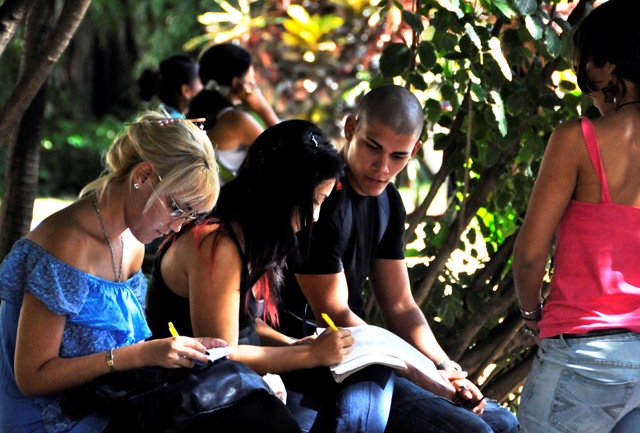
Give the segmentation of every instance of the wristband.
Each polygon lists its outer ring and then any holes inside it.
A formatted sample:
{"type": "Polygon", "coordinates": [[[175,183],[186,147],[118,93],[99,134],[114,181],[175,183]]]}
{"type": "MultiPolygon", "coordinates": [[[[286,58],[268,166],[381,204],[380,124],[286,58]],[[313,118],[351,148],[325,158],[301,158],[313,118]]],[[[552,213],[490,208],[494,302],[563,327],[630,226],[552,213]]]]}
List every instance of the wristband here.
{"type": "Polygon", "coordinates": [[[462,371],[462,369],[460,365],[456,362],[451,360],[445,360],[440,363],[436,366],[438,370],[443,370],[452,369],[456,371],[462,371]]]}

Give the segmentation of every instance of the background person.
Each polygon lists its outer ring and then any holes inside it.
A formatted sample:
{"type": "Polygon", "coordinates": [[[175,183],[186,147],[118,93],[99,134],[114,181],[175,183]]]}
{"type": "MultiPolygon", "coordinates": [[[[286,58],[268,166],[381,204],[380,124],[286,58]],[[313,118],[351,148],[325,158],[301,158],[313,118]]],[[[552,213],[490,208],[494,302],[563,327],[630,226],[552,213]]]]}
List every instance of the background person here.
{"type": "MultiPolygon", "coordinates": [[[[188,121],[166,118],[153,112],[142,116],[114,141],[107,154],[105,173],[83,189],[77,201],[47,218],[24,238],[18,241],[0,266],[0,388],[0,432],[99,432],[119,424],[119,419],[94,411],[74,420],[61,407],[61,395],[112,373],[155,366],[163,370],[195,367],[193,360],[207,363],[206,349],[226,344],[220,339],[182,337],[145,341],[151,334],[143,314],[146,280],[140,269],[144,252],[144,243],[171,231],[179,231],[185,220],[210,211],[218,195],[219,186],[213,150],[207,135],[188,121]]],[[[298,431],[297,425],[275,396],[264,392],[225,408],[216,407],[217,400],[207,402],[212,413],[208,423],[213,430],[227,421],[225,415],[240,405],[246,413],[262,416],[259,426],[270,420],[277,424],[266,427],[271,431],[298,431]]],[[[256,429],[256,417],[238,418],[237,423],[256,429]]],[[[167,429],[180,430],[180,426],[166,425],[167,429]]],[[[221,431],[238,431],[227,426],[221,431]]],[[[126,429],[136,430],[132,422],[126,429]]],[[[219,371],[210,366],[208,373],[219,371]]]]}
{"type": "Polygon", "coordinates": [[[451,361],[436,340],[422,312],[412,296],[408,273],[404,259],[403,237],[406,214],[400,195],[391,181],[420,149],[424,115],[421,105],[409,90],[395,85],[383,85],[368,92],[359,104],[356,115],[347,116],[344,129],[346,143],[341,152],[346,165],[345,176],[340,181],[341,188],[328,199],[314,228],[307,262],[290,264],[283,293],[282,332],[301,337],[307,320],[313,322],[325,311],[339,327],[366,325],[362,295],[367,277],[388,329],[418,349],[444,371],[453,389],[434,382],[411,368],[397,372],[394,385],[386,388],[392,396],[385,396],[390,402],[390,414],[386,432],[517,432],[517,421],[514,415],[494,402],[487,402],[477,387],[468,380],[458,364],[451,361]]]}
{"type": "Polygon", "coordinates": [[[579,25],[573,37],[578,84],[604,116],[592,121],[586,118],[570,120],[557,127],[550,137],[515,247],[513,264],[515,284],[522,315],[531,334],[535,334],[539,347],[532,369],[523,388],[518,415],[524,432],[636,432],[640,421],[640,274],[637,264],[640,253],[640,172],[637,168],[640,157],[640,29],[637,24],[640,8],[639,0],[610,0],[590,12],[579,25]],[[554,236],[555,250],[549,297],[543,307],[541,289],[554,236]]]}
{"type": "Polygon", "coordinates": [[[216,149],[216,156],[221,166],[221,174],[223,182],[230,180],[236,173],[242,163],[249,147],[265,128],[277,124],[280,120],[274,110],[267,101],[256,83],[251,54],[243,48],[232,43],[224,43],[209,47],[201,55],[198,61],[200,66],[200,78],[205,88],[192,102],[189,111],[189,117],[206,117],[205,128],[216,149]]]}
{"type": "Polygon", "coordinates": [[[199,66],[197,62],[184,55],[175,55],[162,61],[157,69],[148,68],[143,71],[138,81],[140,97],[143,101],[151,101],[156,95],[161,103],[160,109],[164,109],[170,117],[177,117],[184,118],[191,101],[203,88],[199,73],[199,66]]]}

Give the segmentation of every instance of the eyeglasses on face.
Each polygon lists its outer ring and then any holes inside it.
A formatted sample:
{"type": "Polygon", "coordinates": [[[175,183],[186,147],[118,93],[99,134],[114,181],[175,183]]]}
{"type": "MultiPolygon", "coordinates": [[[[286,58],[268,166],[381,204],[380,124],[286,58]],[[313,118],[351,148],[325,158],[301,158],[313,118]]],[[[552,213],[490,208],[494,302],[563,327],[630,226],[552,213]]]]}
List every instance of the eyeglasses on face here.
{"type": "MultiPolygon", "coordinates": [[[[192,212],[194,213],[189,213],[183,210],[177,203],[170,193],[166,195],[169,197],[170,203],[170,210],[169,214],[172,219],[177,219],[182,218],[188,221],[198,220],[203,218],[204,214],[200,213],[192,212]]],[[[163,178],[158,174],[157,176],[161,182],[163,178]]]]}

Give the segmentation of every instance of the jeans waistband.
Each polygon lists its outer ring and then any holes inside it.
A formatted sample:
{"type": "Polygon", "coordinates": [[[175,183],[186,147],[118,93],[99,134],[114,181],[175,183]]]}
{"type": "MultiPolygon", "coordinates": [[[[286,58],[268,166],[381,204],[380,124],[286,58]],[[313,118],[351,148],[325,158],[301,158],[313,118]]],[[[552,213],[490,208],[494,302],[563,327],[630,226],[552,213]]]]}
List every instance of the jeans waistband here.
{"type": "Polygon", "coordinates": [[[549,338],[558,339],[561,337],[565,339],[570,339],[589,338],[596,337],[607,336],[631,332],[627,329],[621,328],[615,328],[611,329],[595,330],[584,333],[578,334],[574,334],[566,333],[557,335],[549,338]]]}

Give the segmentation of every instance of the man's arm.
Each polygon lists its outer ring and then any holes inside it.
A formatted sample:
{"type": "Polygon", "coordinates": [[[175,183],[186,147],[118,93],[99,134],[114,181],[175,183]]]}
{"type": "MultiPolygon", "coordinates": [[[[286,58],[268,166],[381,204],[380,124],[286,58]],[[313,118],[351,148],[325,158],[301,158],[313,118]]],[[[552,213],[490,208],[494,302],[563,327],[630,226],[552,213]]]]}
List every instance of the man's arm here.
{"type": "Polygon", "coordinates": [[[297,281],[319,324],[323,322],[321,317],[321,313],[327,313],[337,326],[344,327],[363,325],[367,323],[351,310],[348,304],[348,288],[346,278],[344,272],[330,274],[296,274],[297,281]]]}
{"type": "Polygon", "coordinates": [[[404,260],[376,259],[372,267],[370,279],[376,300],[388,328],[397,335],[414,346],[428,357],[437,365],[449,359],[447,355],[437,341],[424,315],[416,303],[412,295],[408,273],[404,260]]]}

